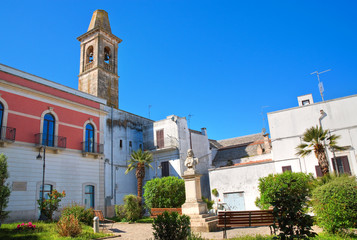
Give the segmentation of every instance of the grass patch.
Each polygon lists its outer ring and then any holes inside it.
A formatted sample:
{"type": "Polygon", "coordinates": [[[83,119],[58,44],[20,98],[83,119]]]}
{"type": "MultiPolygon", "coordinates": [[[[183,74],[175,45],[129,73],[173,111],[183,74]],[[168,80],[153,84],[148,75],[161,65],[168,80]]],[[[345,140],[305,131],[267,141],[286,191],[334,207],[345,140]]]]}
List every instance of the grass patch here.
{"type": "Polygon", "coordinates": [[[137,223],[153,223],[153,218],[147,217],[140,219],[135,222],[137,223]]]}
{"type": "Polygon", "coordinates": [[[36,230],[32,230],[18,231],[17,229],[17,225],[22,223],[1,224],[0,233],[0,239],[13,240],[54,240],[59,239],[64,240],[62,239],[80,240],[93,239],[108,236],[111,234],[99,233],[93,233],[93,229],[89,226],[83,225],[82,223],[82,232],[79,236],[75,238],[67,237],[62,237],[57,233],[56,228],[56,223],[35,222],[32,224],[36,225],[36,230]]]}
{"type": "MultiPolygon", "coordinates": [[[[357,235],[353,234],[346,234],[340,235],[334,234],[336,235],[325,233],[321,233],[316,237],[310,239],[317,240],[352,240],[357,239],[357,235]]],[[[233,238],[228,238],[231,240],[270,240],[274,239],[274,236],[266,235],[265,236],[261,235],[251,236],[248,235],[246,236],[237,237],[233,238]]]]}

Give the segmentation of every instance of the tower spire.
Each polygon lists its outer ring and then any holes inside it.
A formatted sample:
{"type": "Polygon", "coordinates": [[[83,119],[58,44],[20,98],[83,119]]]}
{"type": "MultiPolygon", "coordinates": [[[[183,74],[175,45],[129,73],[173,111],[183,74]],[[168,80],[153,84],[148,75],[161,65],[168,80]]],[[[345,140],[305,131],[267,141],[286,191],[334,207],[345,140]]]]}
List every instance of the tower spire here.
{"type": "Polygon", "coordinates": [[[93,14],[90,24],[87,31],[89,32],[90,31],[96,28],[100,28],[105,31],[111,33],[112,33],[111,30],[110,24],[107,11],[102,10],[96,10],[93,14]]]}

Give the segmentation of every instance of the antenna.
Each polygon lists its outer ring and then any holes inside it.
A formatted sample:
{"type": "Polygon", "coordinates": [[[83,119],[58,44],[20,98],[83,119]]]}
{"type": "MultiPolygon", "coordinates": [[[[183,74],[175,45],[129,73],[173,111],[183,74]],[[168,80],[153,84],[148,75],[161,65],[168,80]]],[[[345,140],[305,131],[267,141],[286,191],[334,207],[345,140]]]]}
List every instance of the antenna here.
{"type": "Polygon", "coordinates": [[[189,128],[191,128],[190,126],[191,118],[195,115],[190,114],[188,116],[189,128]]]}
{"type": "Polygon", "coordinates": [[[190,136],[190,149],[192,149],[192,135],[190,129],[190,122],[193,115],[191,114],[189,114],[188,117],[189,127],[189,131],[188,129],[190,136]]]}
{"type": "Polygon", "coordinates": [[[152,106],[153,105],[148,105],[148,117],[150,120],[150,110],[152,106]]]}
{"type": "Polygon", "coordinates": [[[264,108],[267,108],[271,106],[262,106],[261,109],[262,121],[263,125],[262,132],[264,135],[266,131],[266,129],[265,126],[266,128],[265,122],[266,118],[265,120],[264,108]]]}
{"type": "Polygon", "coordinates": [[[311,74],[311,75],[316,74],[318,79],[318,83],[319,81],[318,85],[321,97],[322,97],[322,101],[324,101],[323,95],[324,89],[323,84],[324,83],[320,82],[320,78],[319,75],[326,72],[331,71],[331,69],[326,70],[321,72],[316,71],[312,73],[311,74]]]}

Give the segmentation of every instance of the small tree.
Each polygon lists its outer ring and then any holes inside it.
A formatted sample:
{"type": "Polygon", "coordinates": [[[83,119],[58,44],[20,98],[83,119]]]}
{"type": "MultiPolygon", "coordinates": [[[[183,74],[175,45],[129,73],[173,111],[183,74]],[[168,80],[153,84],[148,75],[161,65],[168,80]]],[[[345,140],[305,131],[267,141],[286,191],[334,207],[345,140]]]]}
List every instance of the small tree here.
{"type": "Polygon", "coordinates": [[[308,203],[308,199],[311,195],[311,191],[313,184],[313,176],[302,173],[294,173],[290,171],[287,171],[281,174],[271,174],[266,177],[259,179],[259,188],[261,195],[256,201],[256,205],[263,208],[268,208],[270,205],[273,206],[273,214],[278,224],[280,238],[283,239],[304,238],[316,235],[312,230],[313,221],[310,215],[306,214],[308,203]]]}
{"type": "Polygon", "coordinates": [[[161,178],[156,178],[149,181],[145,184],[144,189],[144,196],[146,205],[149,209],[152,208],[179,208],[185,201],[185,185],[184,180],[172,176],[161,178]]]}
{"type": "Polygon", "coordinates": [[[153,167],[149,164],[153,161],[153,158],[151,152],[139,150],[135,151],[132,152],[131,157],[129,161],[128,160],[129,164],[125,173],[126,174],[135,169],[136,169],[135,175],[137,179],[137,189],[138,193],[137,195],[141,200],[142,196],[143,179],[145,178],[145,168],[148,167],[153,167]]]}
{"type": "Polygon", "coordinates": [[[7,206],[9,201],[9,197],[11,193],[11,191],[9,185],[6,181],[9,176],[7,168],[7,158],[4,154],[0,154],[0,225],[1,227],[1,222],[8,216],[9,212],[5,210],[7,206]]]}
{"type": "Polygon", "coordinates": [[[58,210],[60,202],[61,202],[62,198],[64,198],[66,194],[65,195],[65,191],[64,191],[61,193],[55,189],[50,193],[48,195],[49,199],[44,199],[42,202],[40,198],[38,201],[39,208],[48,219],[52,221],[53,219],[53,213],[58,210]]]}
{"type": "Polygon", "coordinates": [[[345,150],[345,147],[341,147],[337,145],[337,140],[341,137],[337,135],[332,135],[328,136],[328,130],[324,130],[320,127],[316,126],[310,128],[305,131],[302,137],[303,143],[302,143],[296,147],[297,152],[296,155],[303,157],[309,155],[313,151],[318,161],[319,166],[324,176],[329,173],[329,164],[325,153],[326,149],[325,148],[325,143],[329,147],[334,150],[345,150]]]}

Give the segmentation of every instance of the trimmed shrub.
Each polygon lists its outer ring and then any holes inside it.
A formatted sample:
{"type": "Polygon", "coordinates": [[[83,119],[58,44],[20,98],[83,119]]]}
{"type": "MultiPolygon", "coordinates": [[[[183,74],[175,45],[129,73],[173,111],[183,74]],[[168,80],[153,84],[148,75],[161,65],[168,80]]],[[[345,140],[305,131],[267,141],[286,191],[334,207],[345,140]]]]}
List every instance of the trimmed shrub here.
{"type": "Polygon", "coordinates": [[[124,219],[125,217],[126,219],[126,213],[125,206],[123,205],[115,205],[115,209],[116,217],[120,220],[124,219]]]}
{"type": "Polygon", "coordinates": [[[180,215],[176,212],[174,212],[168,213],[166,210],[162,215],[158,215],[156,219],[155,218],[152,227],[153,225],[154,235],[154,239],[159,240],[186,240],[190,234],[190,219],[188,216],[184,215],[180,215]]]}
{"type": "Polygon", "coordinates": [[[330,181],[323,185],[316,188],[313,192],[313,209],[317,216],[316,217],[318,225],[328,232],[333,233],[340,232],[345,229],[350,228],[357,228],[357,182],[355,177],[342,176],[340,177],[332,178],[330,181]]]}
{"type": "Polygon", "coordinates": [[[124,198],[124,207],[126,215],[126,219],[131,222],[135,221],[141,218],[143,211],[143,209],[141,205],[141,199],[139,198],[135,195],[126,195],[124,198]]]}
{"type": "Polygon", "coordinates": [[[212,200],[207,199],[209,198],[202,197],[203,203],[204,201],[207,205],[207,209],[209,210],[213,209],[213,207],[214,201],[212,200]]]}
{"type": "Polygon", "coordinates": [[[216,197],[218,197],[219,194],[217,189],[215,188],[213,189],[212,190],[212,194],[216,197]]]}
{"type": "Polygon", "coordinates": [[[65,207],[62,211],[61,216],[67,216],[72,215],[76,217],[80,222],[85,224],[89,226],[92,226],[93,223],[94,213],[92,209],[85,209],[85,207],[80,205],[76,203],[72,203],[71,205],[65,207]]]}
{"type": "Polygon", "coordinates": [[[67,236],[74,237],[78,236],[82,231],[82,229],[79,221],[74,215],[70,215],[68,216],[62,216],[56,225],[58,233],[62,236],[67,237],[67,236]]]}
{"type": "Polygon", "coordinates": [[[185,201],[185,185],[184,180],[172,176],[161,178],[156,178],[149,181],[145,184],[144,189],[144,196],[147,209],[148,208],[180,208],[185,201]]]}
{"type": "MultiPolygon", "coordinates": [[[[261,192],[260,199],[256,200],[257,206],[267,207],[265,206],[273,206],[273,214],[278,224],[279,232],[279,237],[282,239],[288,239],[314,237],[317,233],[312,232],[313,220],[311,216],[306,214],[308,206],[308,199],[311,195],[311,189],[313,185],[313,177],[304,173],[296,173],[289,171],[287,171],[281,174],[271,174],[266,177],[259,179],[259,188],[261,192]]],[[[275,230],[278,227],[274,227],[275,230]]]]}
{"type": "Polygon", "coordinates": [[[272,206],[272,202],[276,199],[276,194],[281,188],[286,188],[286,184],[290,183],[289,193],[294,194],[306,195],[307,197],[311,196],[311,192],[314,186],[314,180],[312,175],[308,175],[304,173],[296,173],[289,171],[287,171],[282,174],[270,174],[266,177],[259,179],[259,183],[258,188],[260,192],[260,197],[256,198],[255,205],[261,209],[269,209],[270,206],[272,206]]]}

